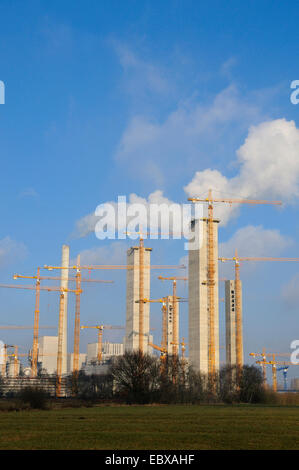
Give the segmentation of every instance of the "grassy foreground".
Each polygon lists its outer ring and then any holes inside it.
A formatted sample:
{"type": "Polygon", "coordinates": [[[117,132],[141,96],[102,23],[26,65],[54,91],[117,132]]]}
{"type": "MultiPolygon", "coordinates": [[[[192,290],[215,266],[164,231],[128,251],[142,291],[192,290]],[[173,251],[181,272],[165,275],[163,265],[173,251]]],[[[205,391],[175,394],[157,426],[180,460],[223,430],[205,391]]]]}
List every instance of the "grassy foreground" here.
{"type": "Polygon", "coordinates": [[[299,407],[293,406],[210,406],[171,406],[97,406],[90,408],[70,408],[41,411],[36,410],[4,412],[0,412],[0,449],[112,449],[116,450],[131,449],[168,449],[203,449],[299,449],[299,407]]]}

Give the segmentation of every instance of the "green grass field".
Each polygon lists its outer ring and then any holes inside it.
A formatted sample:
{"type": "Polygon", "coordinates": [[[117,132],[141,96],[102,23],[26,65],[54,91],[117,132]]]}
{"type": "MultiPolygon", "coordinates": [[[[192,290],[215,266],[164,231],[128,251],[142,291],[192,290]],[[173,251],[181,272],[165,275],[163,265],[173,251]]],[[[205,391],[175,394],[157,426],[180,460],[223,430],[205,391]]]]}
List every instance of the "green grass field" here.
{"type": "Polygon", "coordinates": [[[54,409],[47,411],[13,411],[0,413],[0,449],[111,449],[115,450],[160,449],[170,450],[191,449],[299,449],[299,407],[293,406],[191,406],[179,406],[97,406],[89,408],[76,408],[54,409]]]}

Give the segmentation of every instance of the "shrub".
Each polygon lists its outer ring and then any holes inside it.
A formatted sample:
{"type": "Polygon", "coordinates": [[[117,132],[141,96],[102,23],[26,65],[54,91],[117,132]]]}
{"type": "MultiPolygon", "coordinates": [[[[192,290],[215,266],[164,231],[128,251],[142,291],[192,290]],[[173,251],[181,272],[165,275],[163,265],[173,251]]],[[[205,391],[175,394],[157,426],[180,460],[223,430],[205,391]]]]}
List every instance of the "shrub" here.
{"type": "Polygon", "coordinates": [[[33,409],[47,409],[49,406],[49,397],[48,395],[43,389],[31,387],[27,387],[22,390],[19,393],[17,398],[19,399],[21,403],[27,404],[33,409]]]}

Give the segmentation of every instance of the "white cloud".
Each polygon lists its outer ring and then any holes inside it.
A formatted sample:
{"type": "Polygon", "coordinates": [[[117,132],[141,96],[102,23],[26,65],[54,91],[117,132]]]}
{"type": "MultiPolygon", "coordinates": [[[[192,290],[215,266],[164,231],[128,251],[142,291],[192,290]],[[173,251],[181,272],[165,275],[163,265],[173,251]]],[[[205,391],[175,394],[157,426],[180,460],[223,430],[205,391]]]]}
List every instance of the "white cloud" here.
{"type": "MultiPolygon", "coordinates": [[[[219,257],[233,257],[237,248],[238,256],[251,257],[276,257],[280,256],[282,252],[293,244],[293,240],[289,237],[281,234],[277,229],[265,229],[261,226],[252,226],[250,225],[237,230],[234,234],[227,242],[223,242],[219,244],[219,257]]],[[[227,278],[231,277],[233,272],[233,262],[226,262],[224,263],[220,263],[220,275],[227,278]]],[[[260,264],[260,262],[247,261],[242,264],[242,272],[254,271],[260,264]]]]}
{"type": "Polygon", "coordinates": [[[231,57],[227,60],[221,65],[220,72],[222,75],[229,79],[232,79],[232,70],[237,63],[237,59],[235,57],[231,57]]]}
{"type": "MultiPolygon", "coordinates": [[[[219,257],[225,257],[230,258],[235,255],[236,248],[239,256],[250,257],[277,257],[287,248],[293,245],[293,240],[289,237],[281,234],[279,230],[271,229],[265,229],[261,226],[249,226],[238,229],[228,241],[219,243],[219,249],[218,251],[219,257]]],[[[233,275],[233,262],[219,262],[219,277],[230,279],[233,275]]],[[[242,271],[254,271],[260,263],[254,261],[242,263],[242,271]]],[[[179,264],[188,265],[188,254],[180,258],[179,264]]]]}
{"type": "Polygon", "coordinates": [[[234,256],[235,250],[236,248],[239,256],[254,257],[276,257],[294,243],[289,237],[282,235],[277,229],[265,229],[261,226],[254,226],[250,225],[237,230],[234,234],[227,242],[223,242],[219,244],[219,256],[228,257],[234,256]]]}
{"type": "Polygon", "coordinates": [[[233,84],[217,94],[211,104],[205,105],[199,102],[197,98],[193,96],[189,101],[179,102],[175,110],[169,113],[163,121],[158,122],[141,115],[136,115],[132,118],[123,134],[116,153],[116,160],[127,165],[131,174],[135,174],[138,163],[138,177],[142,176],[161,185],[161,176],[165,177],[163,183],[169,180],[169,175],[184,173],[188,170],[198,167],[208,161],[207,154],[207,146],[209,150],[209,160],[213,149],[219,159],[220,147],[223,154],[227,149],[229,140],[228,135],[234,136],[246,130],[251,123],[260,122],[262,117],[259,107],[247,97],[241,96],[237,88],[233,84]],[[149,172],[149,165],[155,165],[155,172],[149,172]]]}
{"type": "Polygon", "coordinates": [[[156,65],[152,62],[147,61],[138,57],[136,53],[126,45],[117,41],[112,41],[116,52],[119,58],[120,63],[125,73],[127,91],[134,96],[149,92],[154,93],[163,94],[168,92],[170,88],[170,84],[166,76],[166,72],[161,67],[156,65]]]}
{"type": "Polygon", "coordinates": [[[22,242],[18,242],[12,239],[8,236],[0,240],[0,268],[3,268],[17,261],[23,260],[27,256],[28,252],[27,248],[22,242]]]}
{"type": "MultiPolygon", "coordinates": [[[[108,246],[92,247],[94,248],[84,250],[80,252],[80,261],[81,265],[95,265],[100,264],[109,265],[126,264],[126,252],[128,248],[127,243],[119,241],[115,241],[108,246]]],[[[74,262],[75,265],[75,259],[74,262]]]]}
{"type": "Polygon", "coordinates": [[[72,237],[77,238],[82,238],[88,235],[93,232],[94,232],[96,223],[99,219],[100,218],[94,215],[94,212],[83,217],[77,221],[76,220],[76,225],[75,229],[72,234],[72,237]]]}
{"type": "MultiPolygon", "coordinates": [[[[232,179],[224,175],[218,170],[210,168],[196,172],[190,183],[185,186],[184,190],[188,197],[205,196],[210,188],[214,189],[214,195],[231,198],[274,199],[280,199],[284,202],[293,202],[298,201],[299,195],[299,131],[296,127],[294,122],[282,119],[265,122],[257,126],[252,126],[244,143],[237,151],[239,171],[232,179]]],[[[163,203],[169,205],[174,203],[166,198],[161,190],[156,190],[146,198],[142,198],[133,193],[129,197],[129,205],[138,202],[144,205],[148,209],[152,203],[163,203]]],[[[215,216],[220,218],[222,225],[226,224],[231,217],[237,217],[240,204],[222,204],[215,204],[215,216]]],[[[76,235],[82,237],[93,231],[98,218],[93,214],[89,214],[78,221],[76,225],[76,235]]],[[[115,208],[116,202],[110,202],[115,208]]],[[[138,146],[137,139],[134,144],[138,146]]],[[[142,136],[138,138],[143,140],[142,136]]]]}
{"type": "MultiPolygon", "coordinates": [[[[187,196],[196,196],[207,192],[209,188],[216,189],[216,197],[220,192],[222,196],[250,198],[280,199],[284,202],[291,202],[299,199],[299,131],[296,127],[294,121],[287,121],[283,119],[278,119],[273,121],[265,122],[256,126],[252,126],[244,143],[237,152],[239,168],[239,173],[232,178],[228,178],[216,170],[208,169],[197,172],[192,180],[185,188],[187,196]]],[[[236,215],[238,209],[237,205],[230,206],[223,204],[216,205],[215,213],[225,224],[231,216],[236,215]]]]}

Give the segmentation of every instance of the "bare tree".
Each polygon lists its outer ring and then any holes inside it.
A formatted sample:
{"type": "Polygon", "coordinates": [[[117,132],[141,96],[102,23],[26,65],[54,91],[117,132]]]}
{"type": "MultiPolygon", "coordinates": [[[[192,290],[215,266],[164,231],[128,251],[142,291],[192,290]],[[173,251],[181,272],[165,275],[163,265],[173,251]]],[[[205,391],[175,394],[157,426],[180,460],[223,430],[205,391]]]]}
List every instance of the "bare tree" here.
{"type": "Polygon", "coordinates": [[[128,403],[148,403],[156,400],[159,388],[160,364],[158,358],[137,351],[135,352],[125,352],[123,356],[117,357],[110,368],[110,373],[113,378],[114,386],[114,391],[116,395],[123,399],[128,403]]]}

